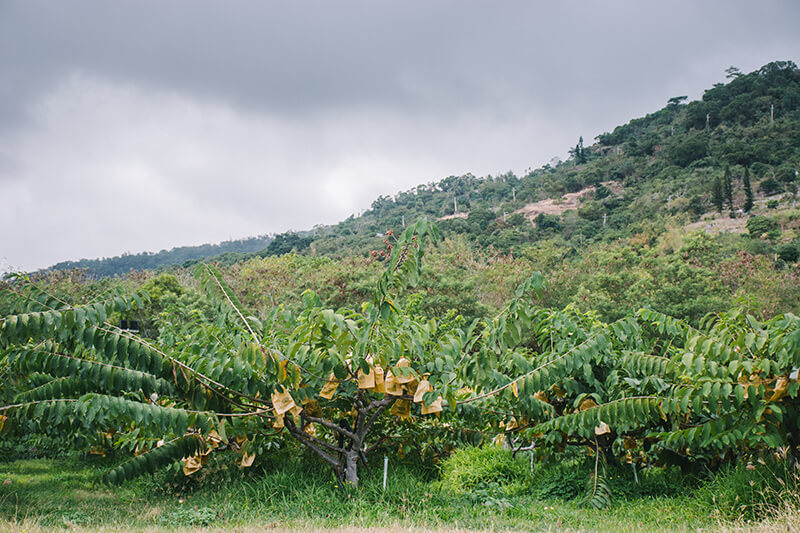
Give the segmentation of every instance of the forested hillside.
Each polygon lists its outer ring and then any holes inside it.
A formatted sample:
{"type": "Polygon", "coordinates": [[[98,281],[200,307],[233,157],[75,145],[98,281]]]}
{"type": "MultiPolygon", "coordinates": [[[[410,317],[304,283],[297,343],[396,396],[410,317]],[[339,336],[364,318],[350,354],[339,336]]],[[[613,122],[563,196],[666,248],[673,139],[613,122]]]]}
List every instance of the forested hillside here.
{"type": "Polygon", "coordinates": [[[589,242],[610,241],[658,228],[663,231],[668,221],[684,223],[698,220],[704,213],[715,210],[713,188],[715,180],[730,176],[731,199],[725,198],[720,216],[743,214],[745,203],[744,175],[747,170],[754,197],[771,197],[788,191],[793,197],[797,190],[800,161],[800,72],[793,62],[773,62],[748,75],[728,69],[728,84],[718,84],[704,93],[702,100],[685,103],[686,97],[673,97],[662,109],[598,136],[595,143],[587,147],[576,131],[576,144],[568,161],[553,166],[547,165],[519,177],[510,172],[496,177],[454,176],[388,197],[379,197],[361,217],[352,217],[335,226],[318,232],[313,246],[317,253],[350,253],[350,247],[360,249],[390,228],[396,231],[404,224],[421,216],[446,219],[439,224],[445,237],[460,234],[477,243],[504,251],[555,237],[569,247],[585,248],[589,242]],[[527,204],[553,198],[586,190],[580,206],[553,215],[543,210],[522,215],[527,204]]]}
{"type": "Polygon", "coordinates": [[[745,231],[745,220],[751,211],[770,219],[759,223],[780,227],[767,239],[744,241],[737,247],[759,255],[779,255],[784,262],[793,262],[797,256],[795,202],[800,164],[800,72],[792,61],[778,61],[746,75],[733,68],[726,70],[727,81],[706,90],[701,100],[686,103],[686,96],[672,97],[664,108],[598,136],[592,145],[578,137],[567,161],[545,166],[519,176],[511,172],[496,176],[452,176],[389,196],[378,197],[364,214],[302,234],[288,233],[278,235],[269,247],[267,237],[96,260],[67,261],[52,267],[56,269],[86,268],[93,277],[123,274],[132,269],[153,269],[214,256],[224,264],[233,264],[252,255],[279,255],[293,250],[306,255],[337,257],[363,256],[380,249],[385,231],[398,231],[423,215],[437,222],[445,238],[460,238],[482,249],[489,247],[504,253],[535,247],[557,247],[565,258],[597,253],[593,245],[619,243],[621,239],[638,239],[653,246],[659,238],[689,224],[714,232],[729,228],[738,233],[745,231]]]}

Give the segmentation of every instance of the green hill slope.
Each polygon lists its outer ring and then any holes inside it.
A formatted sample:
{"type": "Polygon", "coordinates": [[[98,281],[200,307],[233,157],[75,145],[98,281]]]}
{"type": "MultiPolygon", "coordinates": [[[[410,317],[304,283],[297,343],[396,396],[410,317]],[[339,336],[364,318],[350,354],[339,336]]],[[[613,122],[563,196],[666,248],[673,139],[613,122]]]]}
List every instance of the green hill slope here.
{"type": "MultiPolygon", "coordinates": [[[[744,205],[743,176],[747,168],[755,197],[763,197],[783,192],[796,193],[800,163],[800,72],[794,62],[773,62],[750,74],[735,73],[727,84],[718,84],[706,91],[701,100],[685,104],[682,97],[674,98],[660,110],[599,135],[593,145],[584,147],[582,139],[571,151],[571,159],[554,167],[547,165],[520,177],[510,173],[494,177],[454,176],[388,197],[379,197],[362,216],[350,218],[317,234],[313,248],[319,253],[346,253],[381,244],[374,236],[421,216],[439,219],[444,235],[463,234],[476,243],[506,250],[558,235],[568,242],[609,241],[641,231],[642,227],[664,222],[669,217],[683,212],[692,222],[711,209],[714,178],[722,179],[728,167],[731,179],[734,216],[744,205]],[[572,209],[555,209],[555,213],[525,207],[547,199],[557,199],[583,190],[581,201],[572,209]]],[[[724,206],[726,216],[731,210],[731,205],[724,206]]]]}
{"type": "MultiPolygon", "coordinates": [[[[685,97],[671,98],[665,107],[598,136],[593,144],[584,146],[582,137],[570,152],[570,159],[554,166],[546,165],[519,177],[510,172],[499,176],[453,176],[390,196],[380,196],[362,215],[300,235],[289,233],[278,235],[268,248],[269,238],[261,238],[104,259],[60,263],[52,268],[86,268],[95,276],[121,274],[133,269],[149,269],[212,258],[228,265],[253,255],[278,255],[294,250],[305,254],[338,257],[369,254],[382,248],[384,232],[401,230],[404,225],[422,216],[437,220],[444,237],[461,237],[473,244],[506,252],[554,239],[564,247],[577,253],[596,242],[610,242],[640,234],[660,234],[670,226],[691,224],[712,218],[742,217],[746,206],[745,173],[755,200],[789,194],[778,207],[790,207],[797,190],[800,161],[800,71],[792,61],[778,61],[748,74],[728,72],[729,81],[706,90],[701,100],[685,103],[685,97]],[[714,188],[717,180],[722,188],[728,182],[720,210],[714,206],[714,188]]],[[[778,252],[769,246],[761,251],[778,252]]]]}

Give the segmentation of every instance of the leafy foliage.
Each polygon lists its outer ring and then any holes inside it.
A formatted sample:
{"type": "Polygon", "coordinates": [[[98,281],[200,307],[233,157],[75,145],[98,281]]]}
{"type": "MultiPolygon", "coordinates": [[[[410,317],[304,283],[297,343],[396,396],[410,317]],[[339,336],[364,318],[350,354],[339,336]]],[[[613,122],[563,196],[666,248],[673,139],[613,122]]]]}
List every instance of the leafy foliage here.
{"type": "MultiPolygon", "coordinates": [[[[274,438],[282,429],[330,463],[342,479],[357,483],[357,462],[364,460],[368,431],[390,405],[399,417],[407,418],[411,405],[420,405],[423,414],[441,412],[442,395],[452,398],[452,370],[469,338],[469,332],[413,314],[413,306],[405,310],[396,305],[393,296],[419,280],[424,240],[437,237],[437,229],[423,220],[408,228],[387,251],[387,268],[377,282],[372,301],[364,304],[360,312],[327,309],[316,295],[306,291],[302,310],[297,316],[277,309],[267,317],[250,316],[216,267],[201,264],[195,272],[214,310],[210,318],[196,314],[191,322],[165,324],[161,345],[114,327],[107,319],[113,313],[126,313],[143,302],[139,296],[127,299],[117,295],[103,303],[72,306],[65,303],[58,309],[8,315],[0,326],[6,368],[14,375],[19,390],[13,402],[1,409],[14,420],[84,433],[87,447],[100,435],[110,435],[118,445],[147,451],[108,474],[112,483],[124,480],[184,458],[184,473],[193,474],[212,450],[240,452],[242,466],[251,466],[256,455],[280,444],[274,438]],[[171,444],[151,449],[156,441],[169,440],[171,444]]],[[[51,306],[31,281],[20,277],[13,293],[25,295],[24,305],[51,306]]]]}

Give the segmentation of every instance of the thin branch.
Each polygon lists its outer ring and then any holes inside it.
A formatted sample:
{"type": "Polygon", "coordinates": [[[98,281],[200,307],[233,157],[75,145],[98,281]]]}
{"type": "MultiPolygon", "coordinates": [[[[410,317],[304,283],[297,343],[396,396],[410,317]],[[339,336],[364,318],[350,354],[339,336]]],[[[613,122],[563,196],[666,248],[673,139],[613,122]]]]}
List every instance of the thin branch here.
{"type": "MultiPolygon", "coordinates": [[[[222,400],[236,407],[244,409],[254,409],[257,411],[263,411],[263,409],[256,406],[238,402],[225,395],[219,391],[215,388],[205,384],[200,384],[205,387],[220,398],[222,400]]],[[[275,418],[270,415],[267,415],[268,418],[275,418]]]]}
{"type": "Polygon", "coordinates": [[[212,411],[200,411],[194,410],[184,409],[185,411],[190,413],[205,414],[211,413],[215,416],[220,417],[242,417],[255,415],[265,418],[273,419],[273,417],[268,414],[263,410],[252,411],[248,412],[238,413],[220,413],[212,411]]]}
{"type": "MultiPolygon", "coordinates": [[[[227,300],[229,304],[235,311],[243,322],[253,338],[255,342],[260,348],[263,353],[268,354],[274,363],[278,363],[271,350],[266,349],[262,344],[260,340],[251,327],[249,323],[238,308],[234,303],[222,285],[215,273],[206,265],[204,265],[209,273],[213,278],[220,290],[227,300]]],[[[291,362],[300,368],[305,372],[319,379],[325,379],[320,376],[316,375],[297,363],[286,358],[291,362]]]]}
{"type": "Polygon", "coordinates": [[[364,454],[368,455],[371,453],[387,440],[391,438],[388,434],[384,434],[386,435],[381,436],[375,443],[365,449],[364,454]]]}
{"type": "MultiPolygon", "coordinates": [[[[307,437],[313,442],[319,445],[327,448],[338,453],[345,453],[345,449],[341,447],[331,444],[319,438],[304,432],[307,437]]],[[[301,417],[308,420],[308,416],[305,415],[304,412],[301,412],[301,417]]]]}
{"type": "Polygon", "coordinates": [[[316,452],[320,457],[331,464],[334,468],[341,468],[341,462],[318,446],[312,441],[306,433],[298,429],[291,418],[287,418],[285,421],[285,426],[293,437],[304,445],[316,452]]]}
{"type": "MultiPolygon", "coordinates": [[[[31,279],[28,275],[24,275],[23,279],[33,287],[40,291],[42,293],[70,308],[74,308],[74,306],[69,303],[62,300],[43,289],[31,279]]],[[[15,289],[8,283],[8,290],[17,294],[24,298],[50,310],[55,311],[56,309],[35,299],[30,296],[25,294],[20,291],[15,289]]]]}
{"type": "Polygon", "coordinates": [[[260,340],[251,327],[236,305],[235,305],[225,289],[224,288],[214,272],[206,265],[204,265],[209,274],[211,275],[220,290],[227,300],[229,304],[236,312],[249,331],[252,336],[257,344],[260,344],[260,340]]]}
{"type": "MultiPolygon", "coordinates": [[[[240,397],[244,398],[262,405],[268,405],[264,400],[247,395],[230,388],[219,382],[199,372],[171,356],[160,350],[139,336],[132,335],[123,330],[114,331],[98,326],[94,326],[99,330],[104,332],[117,334],[144,346],[152,350],[179,367],[225,391],[240,397]]],[[[112,327],[114,326],[106,322],[105,325],[112,327]]]]}
{"type": "Polygon", "coordinates": [[[372,406],[375,405],[376,409],[364,426],[364,437],[366,433],[375,421],[385,410],[392,402],[393,404],[394,399],[390,397],[379,401],[373,401],[367,409],[368,412],[372,406]]]}
{"type": "Polygon", "coordinates": [[[345,450],[342,448],[331,444],[325,441],[314,436],[304,432],[306,437],[314,443],[329,449],[338,453],[345,453],[345,450]]]}
{"type": "Polygon", "coordinates": [[[8,405],[0,407],[0,411],[8,410],[13,408],[22,407],[43,403],[52,402],[76,402],[80,400],[76,398],[57,398],[59,399],[35,400],[37,401],[24,402],[16,404],[8,405]]]}
{"type": "Polygon", "coordinates": [[[154,375],[149,373],[116,365],[95,360],[86,359],[79,357],[55,351],[43,350],[35,348],[32,349],[38,351],[41,353],[45,353],[67,359],[82,361],[94,365],[103,366],[122,371],[137,372],[145,376],[149,376],[155,379],[161,379],[154,375]]]}
{"type": "Polygon", "coordinates": [[[28,395],[51,385],[57,382],[62,382],[66,380],[73,380],[77,378],[74,376],[60,376],[40,385],[32,388],[22,392],[16,395],[16,399],[21,396],[28,395]]]}
{"type": "Polygon", "coordinates": [[[551,365],[567,356],[572,352],[584,345],[601,333],[600,330],[592,335],[580,344],[572,348],[560,356],[545,363],[534,369],[511,381],[505,385],[483,394],[457,402],[457,405],[468,403],[494,395],[509,387],[525,378],[546,367],[551,365]]]}
{"type": "Polygon", "coordinates": [[[599,454],[599,445],[596,436],[594,440],[595,448],[595,462],[593,486],[592,496],[591,497],[595,496],[597,492],[598,480],[599,454]]]}
{"type": "MultiPolygon", "coordinates": [[[[119,329],[107,322],[103,324],[115,329],[111,330],[97,326],[93,326],[99,330],[108,333],[114,333],[140,344],[154,351],[181,369],[181,373],[188,382],[186,371],[207,382],[202,384],[223,400],[237,407],[244,409],[260,409],[255,405],[251,405],[233,400],[215,388],[216,387],[223,389],[226,392],[251,401],[263,406],[268,405],[266,401],[246,395],[240,392],[230,388],[199,372],[157,348],[142,338],[131,334],[124,330],[119,329]]],[[[173,366],[173,376],[175,374],[173,366]]],[[[175,379],[177,385],[177,377],[175,379]]]]}
{"type": "Polygon", "coordinates": [[[358,438],[356,434],[342,427],[335,423],[318,417],[306,416],[306,420],[319,424],[348,438],[352,440],[357,440],[358,438]]]}
{"type": "Polygon", "coordinates": [[[663,398],[656,396],[642,395],[644,396],[632,396],[628,397],[620,398],[601,404],[590,407],[578,412],[583,412],[592,410],[609,405],[627,400],[640,399],[650,399],[657,400],[663,398]]]}
{"type": "MultiPolygon", "coordinates": [[[[299,368],[304,372],[317,379],[321,380],[325,382],[329,381],[328,379],[313,372],[309,370],[295,361],[287,357],[283,354],[281,354],[289,363],[293,364],[299,368]]],[[[272,354],[272,350],[259,343],[258,345],[260,349],[264,355],[268,355],[272,359],[273,363],[277,363],[276,357],[272,354]]],[[[335,380],[339,383],[343,382],[348,380],[335,380]]]]}

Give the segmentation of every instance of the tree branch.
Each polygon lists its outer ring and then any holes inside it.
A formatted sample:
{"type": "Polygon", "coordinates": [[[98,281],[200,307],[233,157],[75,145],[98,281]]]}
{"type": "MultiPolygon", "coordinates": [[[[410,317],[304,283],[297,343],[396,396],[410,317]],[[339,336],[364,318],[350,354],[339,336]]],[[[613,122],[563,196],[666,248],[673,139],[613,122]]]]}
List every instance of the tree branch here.
{"type": "Polygon", "coordinates": [[[553,359],[548,361],[502,386],[488,392],[456,402],[459,405],[472,402],[481,399],[492,396],[502,391],[529,376],[565,358],[577,349],[585,345],[603,332],[604,331],[598,331],[590,336],[581,343],[573,347],[568,351],[553,359]]]}
{"type": "MultiPolygon", "coordinates": [[[[338,453],[345,453],[345,449],[329,443],[319,438],[309,434],[305,432],[303,432],[309,439],[319,445],[327,448],[338,453]]],[[[301,411],[301,417],[307,420],[310,418],[301,411]]]]}
{"type": "Polygon", "coordinates": [[[313,450],[324,460],[329,463],[335,468],[341,468],[341,462],[318,446],[311,440],[311,436],[296,427],[293,420],[288,416],[285,420],[285,425],[292,436],[302,444],[313,450]]]}
{"type": "MultiPolygon", "coordinates": [[[[163,357],[176,366],[228,393],[251,401],[263,405],[269,405],[267,401],[244,394],[221,383],[201,373],[175,358],[167,354],[150,343],[141,337],[130,334],[122,329],[116,331],[98,326],[94,326],[97,330],[109,333],[114,333],[126,338],[153,351],[163,357]]],[[[105,321],[104,325],[114,328],[116,327],[105,321]]],[[[206,384],[209,389],[213,388],[206,384]]]]}
{"type": "Polygon", "coordinates": [[[394,398],[390,397],[382,400],[377,400],[373,401],[367,409],[376,408],[375,412],[371,415],[369,419],[366,423],[364,427],[364,437],[371,426],[375,421],[385,410],[394,400],[394,398]]]}
{"type": "Polygon", "coordinates": [[[367,448],[366,449],[364,453],[368,455],[369,454],[371,453],[376,449],[384,442],[390,438],[391,438],[388,434],[384,434],[386,435],[381,436],[375,443],[367,448]]]}
{"type": "Polygon", "coordinates": [[[320,418],[309,416],[305,416],[306,420],[319,424],[338,433],[343,435],[352,440],[357,440],[358,436],[354,433],[330,421],[320,418]]]}

